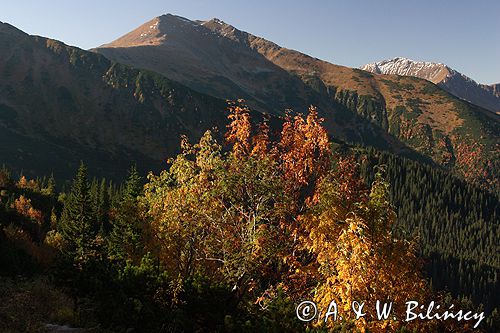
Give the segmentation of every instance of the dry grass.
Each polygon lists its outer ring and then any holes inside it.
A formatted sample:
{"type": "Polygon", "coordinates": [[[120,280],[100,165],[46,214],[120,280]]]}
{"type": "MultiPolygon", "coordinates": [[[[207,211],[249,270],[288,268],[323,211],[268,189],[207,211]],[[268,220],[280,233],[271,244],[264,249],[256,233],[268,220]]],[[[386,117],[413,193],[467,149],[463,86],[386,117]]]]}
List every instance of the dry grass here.
{"type": "Polygon", "coordinates": [[[73,310],[73,304],[70,298],[51,284],[46,279],[42,278],[31,280],[27,280],[20,278],[13,279],[1,277],[0,282],[0,331],[4,333],[25,332],[44,332],[46,323],[68,324],[72,324],[75,318],[73,310]]]}

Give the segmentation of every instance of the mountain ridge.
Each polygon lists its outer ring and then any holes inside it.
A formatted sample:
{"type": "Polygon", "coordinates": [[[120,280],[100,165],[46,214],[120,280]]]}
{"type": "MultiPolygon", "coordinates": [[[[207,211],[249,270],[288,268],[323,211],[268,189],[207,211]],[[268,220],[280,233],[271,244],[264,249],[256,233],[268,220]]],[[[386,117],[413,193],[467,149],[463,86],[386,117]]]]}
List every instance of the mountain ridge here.
{"type": "MultiPolygon", "coordinates": [[[[279,100],[279,96],[267,96],[254,93],[254,85],[269,85],[265,79],[266,73],[271,73],[281,81],[289,84],[291,90],[297,91],[305,88],[300,81],[292,77],[285,71],[270,63],[260,61],[259,55],[244,49],[238,49],[230,54],[226,49],[235,49],[232,41],[221,37],[206,27],[201,22],[191,21],[177,15],[168,14],[156,17],[114,41],[92,50],[98,51],[109,58],[120,60],[138,68],[146,68],[163,74],[174,80],[184,84],[190,83],[191,87],[219,98],[228,99],[244,98],[256,108],[263,110],[265,106],[272,106],[274,112],[279,113],[295,104],[300,109],[308,108],[308,104],[304,101],[292,100],[285,100],[280,103],[274,101],[279,100]],[[249,78],[245,76],[245,68],[251,70],[258,65],[262,78],[258,77],[249,78]],[[120,51],[125,47],[134,54],[126,59],[120,59],[120,51]],[[224,62],[238,62],[242,64],[243,70],[237,70],[225,65],[224,62]],[[151,47],[155,47],[156,56],[144,55],[151,47]],[[204,80],[210,80],[210,84],[205,84],[204,80]],[[141,59],[148,56],[145,60],[141,59]]],[[[302,92],[302,96],[308,93],[302,92]]]]}
{"type": "MultiPolygon", "coordinates": [[[[282,117],[288,107],[303,114],[311,104],[317,106],[329,132],[344,142],[372,146],[415,158],[423,158],[468,177],[478,176],[478,181],[497,182],[498,146],[498,116],[455,98],[426,80],[392,75],[374,75],[362,70],[335,65],[280,46],[275,43],[239,30],[217,19],[206,21],[193,21],[170,15],[165,15],[147,22],[127,36],[132,39],[120,39],[127,43],[145,42],[145,46],[106,48],[88,52],[54,40],[24,34],[21,39],[18,31],[7,25],[0,29],[0,112],[1,125],[17,136],[53,142],[74,152],[71,163],[75,164],[93,150],[99,150],[112,159],[121,157],[123,163],[137,159],[152,160],[158,163],[177,148],[181,133],[195,137],[215,125],[222,129],[226,120],[224,100],[244,97],[257,112],[282,117]],[[477,156],[471,162],[463,152],[472,150],[474,143],[479,145],[477,156]],[[161,46],[150,45],[151,39],[161,41],[161,46]]],[[[15,145],[4,156],[17,156],[16,164],[27,155],[16,151],[15,145]]],[[[108,161],[108,171],[112,172],[114,162],[108,161]]],[[[32,149],[28,155],[35,156],[38,152],[32,149]]],[[[95,157],[96,165],[102,159],[95,157]]]]}
{"type": "MultiPolygon", "coordinates": [[[[175,15],[168,14],[156,17],[114,41],[92,51],[100,53],[113,60],[138,68],[143,68],[160,73],[195,90],[218,98],[234,100],[244,99],[252,109],[277,116],[284,116],[286,109],[301,113],[305,112],[311,104],[319,108],[322,117],[330,118],[324,125],[340,139],[344,141],[373,144],[377,147],[392,145],[400,152],[408,150],[394,138],[375,126],[348,111],[342,106],[334,107],[329,98],[303,82],[300,78],[267,59],[247,44],[243,45],[241,39],[231,38],[230,33],[220,34],[212,29],[212,25],[228,26],[219,19],[214,19],[207,21],[191,21],[175,15]],[[125,43],[131,43],[131,47],[125,47],[125,43]]],[[[235,30],[231,33],[239,33],[235,30]]]]}
{"type": "MultiPolygon", "coordinates": [[[[439,165],[456,170],[463,175],[488,174],[498,184],[497,166],[489,166],[493,155],[498,154],[498,141],[500,117],[489,111],[473,105],[446,92],[427,80],[408,76],[374,74],[358,69],[332,64],[297,51],[284,48],[273,42],[238,29],[218,19],[203,21],[193,21],[168,14],[154,19],[103,47],[92,50],[109,58],[132,66],[156,71],[193,89],[221,98],[243,98],[248,100],[251,107],[272,112],[291,107],[296,110],[302,110],[310,104],[316,105],[322,112],[321,116],[328,119],[325,123],[333,126],[332,133],[345,133],[351,131],[342,120],[343,115],[350,113],[358,115],[420,153],[428,156],[439,165]],[[128,46],[122,42],[128,37],[145,35],[158,19],[172,25],[165,27],[161,45],[128,46]],[[481,171],[468,172],[470,162],[461,151],[475,144],[480,144],[483,150],[474,165],[482,165],[481,171]],[[189,35],[189,44],[185,39],[189,35]]],[[[159,36],[152,36],[153,45],[159,36]]],[[[498,163],[498,158],[493,158],[494,163],[498,163]]]]}
{"type": "MultiPolygon", "coordinates": [[[[178,151],[181,134],[196,140],[205,130],[217,127],[223,131],[227,123],[226,100],[202,93],[156,72],[130,67],[109,59],[100,54],[83,50],[52,39],[29,35],[10,25],[0,25],[0,140],[6,144],[0,146],[1,163],[14,170],[21,170],[28,176],[53,173],[57,179],[69,179],[81,160],[88,164],[90,173],[118,180],[130,165],[135,163],[144,172],[160,170],[169,156],[178,151]]],[[[347,112],[350,124],[358,127],[352,132],[365,137],[365,141],[374,143],[379,140],[384,148],[419,156],[414,151],[362,119],[347,112]]],[[[268,64],[283,76],[291,79],[301,88],[313,92],[300,81],[274,65],[268,64]]],[[[307,112],[307,106],[303,102],[304,108],[299,112],[307,112]]],[[[259,118],[261,113],[251,112],[259,118]]]]}
{"type": "Polygon", "coordinates": [[[116,172],[125,170],[135,162],[143,171],[158,170],[169,156],[178,149],[180,135],[185,134],[195,138],[201,136],[204,130],[216,126],[224,127],[225,117],[222,111],[226,105],[225,101],[201,94],[156,73],[135,69],[109,60],[102,55],[72,47],[58,41],[38,36],[31,36],[8,24],[0,24],[0,108],[0,122],[2,142],[7,142],[0,149],[3,163],[17,170],[23,169],[26,175],[54,173],[56,177],[69,179],[80,160],[86,160],[92,173],[114,178],[122,177],[116,172]]]}
{"type": "Polygon", "coordinates": [[[390,74],[423,78],[437,85],[456,96],[496,113],[500,113],[500,94],[495,85],[489,85],[477,83],[476,81],[445,64],[432,62],[418,61],[403,57],[395,57],[395,58],[367,64],[359,68],[376,74],[390,74]]]}

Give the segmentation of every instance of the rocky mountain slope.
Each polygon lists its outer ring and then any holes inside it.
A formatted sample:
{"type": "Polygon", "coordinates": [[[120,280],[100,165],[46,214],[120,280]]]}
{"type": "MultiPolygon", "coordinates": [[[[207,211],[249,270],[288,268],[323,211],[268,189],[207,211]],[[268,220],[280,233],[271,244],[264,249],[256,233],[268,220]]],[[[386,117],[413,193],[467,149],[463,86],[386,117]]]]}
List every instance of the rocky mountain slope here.
{"type": "Polygon", "coordinates": [[[191,21],[171,14],[156,18],[117,40],[93,50],[110,58],[133,66],[154,70],[173,78],[194,89],[216,96],[226,98],[242,97],[251,100],[251,105],[274,110],[286,107],[298,108],[308,104],[318,105],[330,124],[335,122],[338,133],[346,133],[345,124],[340,121],[339,110],[345,108],[353,114],[357,114],[419,152],[431,158],[438,164],[454,170],[467,178],[484,183],[488,186],[499,183],[499,117],[493,113],[457,98],[424,79],[394,75],[377,75],[361,70],[335,65],[293,50],[283,48],[274,43],[242,31],[217,19],[206,21],[191,21]]]}
{"type": "Polygon", "coordinates": [[[213,26],[224,26],[223,22],[216,19],[207,22],[190,20],[177,16],[168,14],[153,19],[115,41],[93,50],[104,55],[110,59],[139,68],[145,68],[160,73],[193,89],[219,98],[232,100],[243,99],[254,109],[264,113],[280,116],[288,109],[292,109],[296,112],[305,112],[311,104],[317,106],[323,116],[327,118],[326,125],[331,133],[338,139],[364,144],[371,144],[381,148],[395,147],[398,152],[405,150],[399,142],[380,129],[350,112],[340,105],[333,105],[328,97],[306,84],[298,77],[270,61],[247,45],[231,38],[229,34],[216,31],[213,26]]]}
{"type": "Polygon", "coordinates": [[[486,86],[485,89],[486,89],[494,95],[494,96],[499,97],[500,97],[500,83],[496,84],[494,84],[486,86]]]}
{"type": "Polygon", "coordinates": [[[470,78],[453,69],[442,63],[422,62],[400,57],[369,64],[362,66],[361,69],[378,74],[390,74],[419,77],[430,81],[436,84],[445,90],[458,97],[496,113],[500,113],[500,93],[497,85],[489,85],[479,84],[470,78]]]}
{"type": "MultiPolygon", "coordinates": [[[[54,173],[56,177],[66,179],[71,178],[80,160],[84,160],[89,166],[91,174],[115,178],[119,178],[131,164],[136,163],[142,171],[156,170],[164,165],[166,158],[178,149],[181,134],[185,134],[194,140],[207,129],[214,127],[225,129],[228,105],[225,100],[196,91],[154,72],[136,69],[112,61],[99,54],[68,46],[58,41],[35,36],[30,36],[8,24],[0,23],[0,143],[0,163],[30,175],[54,173]]],[[[317,93],[297,78],[275,65],[266,61],[265,66],[278,74],[269,78],[239,73],[242,77],[249,76],[248,85],[235,90],[231,98],[250,96],[249,100],[255,103],[257,111],[272,113],[273,122],[279,122],[278,117],[288,106],[305,113],[310,102],[330,111],[327,127],[339,139],[369,144],[418,158],[418,154],[376,126],[343,108],[334,109],[317,93]],[[290,91],[280,89],[252,92],[250,85],[262,86],[266,83],[279,85],[284,83],[290,91]]],[[[201,57],[193,62],[192,80],[199,76],[216,93],[219,88],[212,79],[199,74],[201,57]]],[[[250,70],[255,70],[252,63],[264,58],[242,49],[239,56],[228,51],[228,56],[242,57],[250,70]]],[[[188,71],[180,66],[178,80],[188,76],[188,71]]],[[[183,36],[194,43],[204,41],[193,37],[183,36]]],[[[212,64],[224,66],[226,62],[213,59],[212,64]]],[[[182,62],[183,54],[171,56],[182,62]]],[[[213,46],[214,53],[220,47],[213,46]]],[[[226,96],[219,92],[218,97],[226,96]]]]}
{"type": "Polygon", "coordinates": [[[135,162],[144,170],[156,169],[165,163],[165,159],[178,148],[180,134],[186,134],[195,137],[201,135],[202,131],[215,125],[224,126],[225,116],[222,111],[226,106],[225,101],[201,94],[155,73],[137,70],[113,62],[98,54],[71,47],[57,41],[40,37],[30,36],[8,24],[0,23],[0,165],[4,163],[16,170],[24,169],[25,174],[49,174],[53,171],[57,177],[70,179],[80,160],[85,160],[93,174],[116,178],[135,162]]]}
{"type": "Polygon", "coordinates": [[[172,15],[164,15],[148,22],[113,42],[102,46],[95,50],[110,58],[140,68],[147,68],[166,75],[170,78],[205,93],[225,99],[244,98],[256,108],[281,114],[287,106],[302,109],[309,107],[308,101],[313,93],[300,80],[279,67],[265,60],[260,55],[245,47],[206,28],[204,24],[172,15]],[[284,90],[290,91],[286,94],[277,94],[284,90]]]}

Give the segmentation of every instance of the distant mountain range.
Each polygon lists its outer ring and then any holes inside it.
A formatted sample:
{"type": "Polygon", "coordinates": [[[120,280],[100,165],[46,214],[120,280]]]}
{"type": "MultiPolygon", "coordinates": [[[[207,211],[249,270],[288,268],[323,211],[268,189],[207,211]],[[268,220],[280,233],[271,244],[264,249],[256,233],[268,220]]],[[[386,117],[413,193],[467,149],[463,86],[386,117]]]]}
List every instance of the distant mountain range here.
{"type": "MultiPolygon", "coordinates": [[[[283,48],[272,42],[240,30],[220,20],[194,21],[168,14],[155,18],[114,41],[93,50],[121,63],[158,72],[195,90],[224,99],[245,98],[251,106],[264,112],[279,114],[288,107],[302,112],[310,104],[317,105],[326,119],[332,134],[343,140],[369,145],[387,145],[388,140],[379,134],[375,140],[368,139],[366,124],[361,130],[348,114],[357,114],[410,148],[448,168],[462,169],[467,162],[458,149],[478,143],[484,146],[478,164],[482,165],[492,160],[492,154],[498,154],[499,116],[456,97],[440,89],[430,82],[419,78],[390,75],[375,75],[366,71],[335,65],[293,50],[283,48]]],[[[493,177],[495,167],[489,167],[488,177],[493,177]]],[[[372,135],[377,131],[369,130],[372,135]]]]}
{"type": "MultiPolygon", "coordinates": [[[[186,135],[196,141],[205,130],[215,127],[225,130],[227,104],[225,99],[214,97],[187,87],[160,74],[151,71],[135,69],[108,59],[99,54],[68,46],[58,41],[36,36],[31,36],[6,23],[0,23],[0,123],[0,165],[4,164],[29,176],[55,174],[57,178],[70,179],[80,160],[85,160],[92,174],[118,179],[134,162],[142,171],[157,170],[165,166],[166,159],[179,150],[180,135],[186,135]]],[[[344,110],[345,126],[340,126],[334,120],[327,124],[332,132],[336,132],[340,138],[357,142],[368,142],[393,151],[414,155],[411,149],[361,117],[344,110]]],[[[289,86],[307,91],[305,100],[267,106],[275,98],[279,100],[280,96],[269,97],[256,108],[262,112],[267,111],[275,119],[284,114],[287,104],[304,113],[310,103],[328,108],[327,103],[321,104],[311,96],[317,94],[299,80],[278,67],[273,65],[285,83],[289,80],[289,86]]],[[[251,89],[245,88],[234,93],[233,97],[249,97],[251,89]]],[[[283,95],[293,96],[287,90],[283,90],[283,95]]],[[[183,61],[182,56],[178,56],[178,61],[183,61]]]]}
{"type": "Polygon", "coordinates": [[[498,184],[499,167],[500,116],[456,97],[424,79],[392,75],[377,75],[358,69],[335,65],[286,48],[238,29],[217,19],[206,21],[194,21],[173,15],[163,15],[146,23],[115,41],[88,52],[50,39],[28,35],[6,23],[0,25],[0,139],[8,144],[0,145],[0,162],[35,173],[46,173],[54,164],[62,177],[65,169],[72,173],[80,158],[88,161],[91,172],[112,177],[115,171],[136,161],[146,170],[159,168],[178,146],[180,134],[185,134],[195,139],[205,130],[214,126],[224,129],[226,116],[226,99],[245,99],[258,115],[266,114],[278,122],[288,108],[302,114],[311,105],[317,106],[328,130],[336,140],[387,150],[417,160],[430,162],[485,184],[498,184]],[[476,153],[471,157],[465,153],[473,148],[476,153]]]}
{"type": "Polygon", "coordinates": [[[397,57],[392,59],[373,63],[362,66],[361,69],[378,74],[392,74],[417,77],[428,80],[454,95],[496,113],[500,113],[500,84],[492,85],[478,84],[472,79],[442,63],[437,63],[416,61],[401,57],[397,57]]]}

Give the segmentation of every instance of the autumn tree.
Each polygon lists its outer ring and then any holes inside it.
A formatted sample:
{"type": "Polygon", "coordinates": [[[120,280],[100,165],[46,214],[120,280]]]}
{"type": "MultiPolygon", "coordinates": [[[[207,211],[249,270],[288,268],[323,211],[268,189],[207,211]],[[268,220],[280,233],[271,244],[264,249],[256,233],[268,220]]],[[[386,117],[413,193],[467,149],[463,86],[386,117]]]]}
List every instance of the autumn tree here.
{"type": "Polygon", "coordinates": [[[316,206],[301,218],[306,225],[310,235],[302,240],[317,259],[318,284],[314,293],[314,297],[322,307],[327,307],[331,300],[337,301],[341,315],[347,320],[352,320],[359,329],[377,332],[384,332],[389,329],[393,330],[402,327],[403,307],[408,299],[422,301],[429,295],[429,289],[421,274],[421,264],[417,258],[414,244],[406,240],[399,240],[392,235],[392,227],[397,217],[388,199],[388,186],[378,172],[368,196],[358,181],[339,178],[326,178],[319,188],[316,206]],[[393,302],[394,311],[399,320],[378,321],[373,315],[354,320],[351,306],[353,301],[364,302],[366,308],[375,309],[377,299],[383,302],[393,302]],[[350,202],[346,203],[345,198],[351,198],[350,202]]]}
{"type": "Polygon", "coordinates": [[[301,115],[292,116],[288,114],[282,129],[280,139],[276,146],[278,153],[284,180],[286,184],[288,192],[295,196],[296,202],[298,206],[294,208],[299,212],[304,208],[305,200],[311,196],[314,191],[314,187],[317,181],[319,181],[330,167],[331,150],[328,135],[325,129],[322,125],[323,119],[319,117],[316,108],[311,107],[308,114],[305,118],[301,115]]]}
{"type": "MultiPolygon", "coordinates": [[[[419,272],[420,266],[412,243],[398,239],[391,233],[396,216],[388,198],[388,187],[380,174],[369,189],[360,178],[356,160],[350,157],[332,155],[329,139],[315,108],[310,108],[308,115],[287,115],[277,141],[270,140],[269,126],[265,123],[256,126],[251,123],[249,109],[240,102],[230,105],[229,125],[226,137],[228,148],[226,153],[208,130],[195,146],[182,139],[182,153],[171,161],[169,168],[157,176],[150,174],[143,202],[155,238],[160,260],[171,274],[183,280],[198,274],[206,275],[214,283],[226,282],[240,298],[268,304],[282,292],[296,300],[311,294],[324,309],[333,298],[340,302],[346,319],[350,320],[349,310],[353,300],[373,302],[378,299],[403,304],[406,299],[420,299],[426,297],[427,287],[419,272]]],[[[375,322],[372,317],[355,322],[360,329],[382,330],[402,326],[400,321],[375,322]]],[[[365,306],[374,308],[374,303],[365,306]]]]}
{"type": "Polygon", "coordinates": [[[250,155],[251,151],[251,143],[252,129],[250,117],[250,111],[243,101],[239,99],[238,103],[234,103],[230,102],[229,105],[230,114],[227,116],[230,122],[227,127],[226,140],[233,145],[232,150],[234,157],[238,158],[250,155]]]}
{"type": "Polygon", "coordinates": [[[30,222],[29,224],[23,223],[24,228],[30,231],[30,233],[36,240],[40,241],[42,238],[42,228],[44,220],[42,212],[39,210],[34,208],[31,202],[31,199],[29,199],[23,195],[15,200],[12,206],[18,214],[25,218],[30,222]]]}
{"type": "Polygon", "coordinates": [[[218,172],[218,181],[215,186],[216,198],[223,209],[219,218],[217,238],[224,241],[219,253],[223,259],[226,278],[234,283],[233,288],[242,288],[241,293],[246,288],[252,289],[257,285],[262,285],[262,281],[275,282],[279,280],[281,259],[283,252],[287,251],[281,226],[286,216],[286,210],[290,200],[285,190],[277,162],[273,158],[258,156],[249,156],[243,159],[238,158],[231,153],[225,162],[225,167],[218,172]]]}
{"type": "Polygon", "coordinates": [[[215,259],[207,257],[204,253],[206,239],[211,232],[212,218],[221,208],[211,195],[215,170],[221,162],[221,148],[215,141],[210,132],[206,132],[198,144],[192,147],[184,137],[182,144],[182,153],[172,160],[170,168],[161,172],[157,177],[151,173],[148,177],[149,181],[145,186],[145,195],[144,202],[154,235],[154,247],[158,249],[159,258],[171,274],[183,278],[191,276],[203,263],[215,259]]]}
{"type": "MultiPolygon", "coordinates": [[[[221,147],[214,139],[211,132],[206,132],[198,144],[192,146],[183,141],[183,151],[172,163],[168,171],[164,171],[158,176],[150,175],[145,194],[145,200],[159,246],[162,259],[174,274],[187,278],[198,272],[212,277],[216,281],[225,281],[240,296],[249,290],[253,291],[265,275],[269,280],[276,271],[270,267],[279,265],[279,258],[276,254],[279,248],[280,224],[285,206],[286,196],[278,165],[273,159],[252,153],[258,141],[247,141],[250,128],[238,132],[234,124],[234,136],[228,136],[228,140],[234,144],[232,149],[228,154],[224,154],[221,147]]],[[[251,126],[246,120],[245,110],[237,109],[238,117],[233,118],[242,126],[251,126]]]]}

